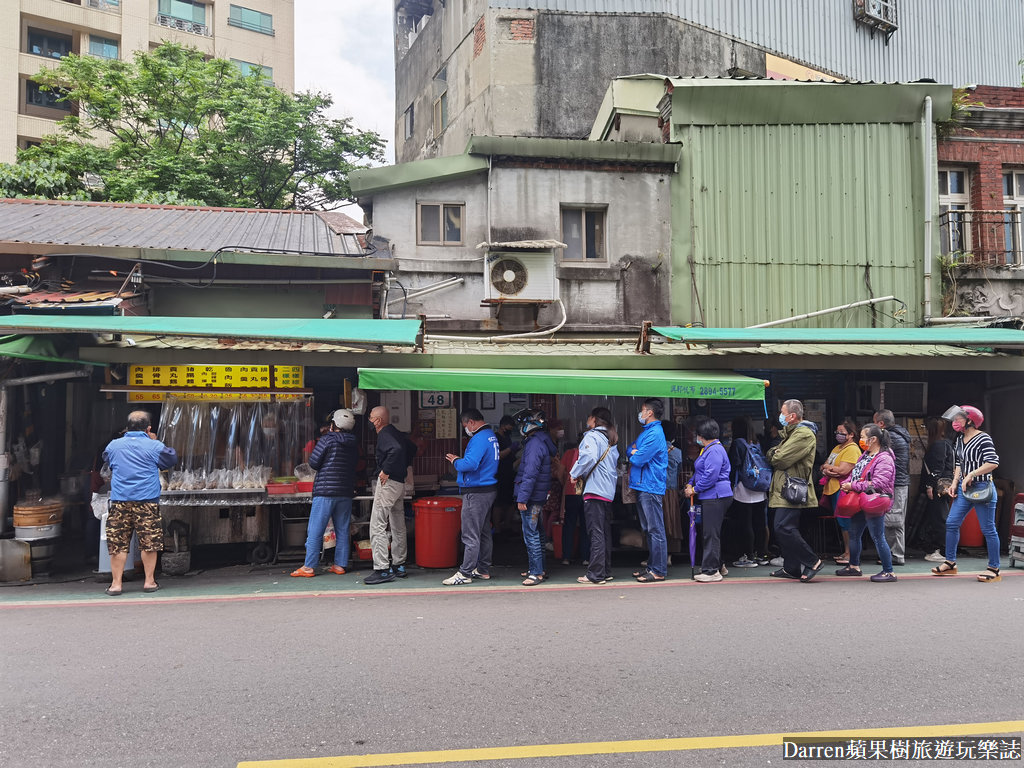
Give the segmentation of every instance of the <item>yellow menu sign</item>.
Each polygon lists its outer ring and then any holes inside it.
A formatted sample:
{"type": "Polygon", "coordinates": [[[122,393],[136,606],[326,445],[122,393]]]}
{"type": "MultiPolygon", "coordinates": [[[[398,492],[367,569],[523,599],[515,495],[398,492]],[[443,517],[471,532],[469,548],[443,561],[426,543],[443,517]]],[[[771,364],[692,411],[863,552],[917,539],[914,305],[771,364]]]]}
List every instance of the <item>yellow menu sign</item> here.
{"type": "MultiPolygon", "coordinates": [[[[163,387],[163,391],[128,392],[128,402],[160,402],[169,394],[182,399],[228,401],[266,400],[270,398],[269,393],[253,392],[203,392],[204,389],[228,390],[233,389],[301,389],[304,385],[303,366],[277,365],[130,365],[128,384],[132,386],[163,387]]],[[[277,395],[278,399],[301,399],[302,394],[290,395],[277,395]]]]}

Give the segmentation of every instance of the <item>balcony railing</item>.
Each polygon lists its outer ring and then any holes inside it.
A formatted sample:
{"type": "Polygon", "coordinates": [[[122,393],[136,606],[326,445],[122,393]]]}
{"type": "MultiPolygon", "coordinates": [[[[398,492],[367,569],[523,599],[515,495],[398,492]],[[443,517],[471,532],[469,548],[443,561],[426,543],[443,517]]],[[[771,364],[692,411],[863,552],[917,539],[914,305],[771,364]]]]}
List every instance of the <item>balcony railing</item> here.
{"type": "Polygon", "coordinates": [[[205,24],[179,18],[164,14],[157,14],[156,21],[159,25],[189,33],[208,37],[213,36],[209,27],[205,24]]]}
{"type": "Polygon", "coordinates": [[[941,254],[951,262],[966,267],[1024,266],[1024,230],[1022,226],[1022,213],[1021,209],[989,210],[951,209],[940,214],[939,219],[941,254]]]}

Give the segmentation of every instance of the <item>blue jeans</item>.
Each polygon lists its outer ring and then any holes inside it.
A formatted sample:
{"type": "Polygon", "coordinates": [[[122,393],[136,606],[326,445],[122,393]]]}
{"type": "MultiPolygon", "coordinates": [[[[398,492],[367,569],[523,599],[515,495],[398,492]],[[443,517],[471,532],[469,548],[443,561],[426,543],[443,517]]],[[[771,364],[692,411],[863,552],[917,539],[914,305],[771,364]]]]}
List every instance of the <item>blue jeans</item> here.
{"type": "Polygon", "coordinates": [[[351,538],[349,532],[352,504],[352,497],[321,497],[313,497],[307,531],[305,567],[312,568],[318,563],[328,520],[333,520],[337,540],[335,549],[334,564],[344,568],[348,565],[351,538]]]}
{"type": "Polygon", "coordinates": [[[991,498],[986,502],[973,502],[965,497],[958,487],[958,494],[953,500],[946,522],[946,543],[945,556],[948,561],[955,563],[960,535],[960,526],[972,507],[975,509],[980,527],[986,541],[988,556],[988,566],[996,569],[1000,567],[999,539],[995,523],[996,508],[998,500],[996,491],[993,487],[991,498]]]}
{"type": "Polygon", "coordinates": [[[526,511],[521,511],[523,535],[528,557],[528,570],[530,575],[539,575],[544,573],[543,556],[543,549],[540,532],[543,503],[530,503],[526,511]]]}
{"type": "Polygon", "coordinates": [[[642,526],[647,535],[649,548],[648,569],[657,576],[663,577],[667,575],[667,543],[664,524],[663,496],[644,492],[637,492],[637,504],[641,519],[642,526]]]}
{"type": "Polygon", "coordinates": [[[868,529],[882,563],[883,572],[892,572],[893,568],[891,551],[885,538],[884,516],[868,516],[860,510],[850,518],[850,551],[849,566],[854,567],[860,567],[862,548],[862,538],[865,527],[868,529]]]}

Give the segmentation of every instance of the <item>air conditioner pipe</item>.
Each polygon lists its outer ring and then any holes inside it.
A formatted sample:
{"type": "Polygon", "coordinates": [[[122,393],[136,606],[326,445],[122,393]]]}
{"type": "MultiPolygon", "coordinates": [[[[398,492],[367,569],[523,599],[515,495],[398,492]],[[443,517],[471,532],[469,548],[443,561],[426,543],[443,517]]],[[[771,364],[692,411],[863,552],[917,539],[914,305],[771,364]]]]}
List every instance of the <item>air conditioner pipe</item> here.
{"type": "Polygon", "coordinates": [[[403,301],[410,301],[431,293],[453,287],[465,282],[465,277],[453,277],[432,285],[421,288],[410,290],[407,296],[392,299],[388,299],[387,304],[389,305],[403,301]]]}
{"type": "Polygon", "coordinates": [[[20,295],[27,294],[32,292],[32,288],[26,285],[21,285],[19,286],[6,286],[0,287],[0,295],[20,295]]]}
{"type": "Polygon", "coordinates": [[[933,136],[932,111],[932,99],[927,95],[924,99],[924,110],[922,132],[924,195],[924,251],[923,255],[924,299],[924,319],[925,323],[929,322],[932,316],[932,290],[933,286],[932,265],[932,232],[934,224],[932,216],[932,195],[933,181],[931,165],[931,155],[933,136]]]}
{"type": "Polygon", "coordinates": [[[814,317],[833,313],[860,306],[870,305],[886,301],[895,301],[904,303],[894,296],[888,296],[864,300],[859,301],[839,306],[803,314],[765,323],[749,326],[746,327],[752,329],[770,327],[786,323],[793,322],[814,317]]]}
{"type": "Polygon", "coordinates": [[[562,319],[556,326],[539,331],[486,337],[456,336],[425,334],[424,341],[467,341],[491,343],[495,342],[534,339],[538,337],[553,335],[567,323],[567,311],[560,297],[555,300],[562,313],[562,319]]]}
{"type": "Polygon", "coordinates": [[[934,325],[959,324],[975,324],[982,323],[991,324],[993,320],[998,320],[1001,318],[990,316],[964,316],[960,317],[926,317],[924,323],[934,325]]]}

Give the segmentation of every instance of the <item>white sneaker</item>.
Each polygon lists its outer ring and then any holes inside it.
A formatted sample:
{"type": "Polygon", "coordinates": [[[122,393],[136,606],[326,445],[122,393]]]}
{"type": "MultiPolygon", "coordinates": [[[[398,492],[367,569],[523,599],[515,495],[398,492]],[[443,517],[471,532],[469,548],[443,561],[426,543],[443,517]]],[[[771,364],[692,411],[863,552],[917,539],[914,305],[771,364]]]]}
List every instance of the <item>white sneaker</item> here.
{"type": "Polygon", "coordinates": [[[715,572],[717,573],[710,574],[700,573],[694,576],[694,580],[701,583],[718,582],[722,581],[723,577],[721,573],[715,572]]]}
{"type": "Polygon", "coordinates": [[[545,550],[551,552],[555,551],[554,550],[554,546],[552,542],[551,541],[547,541],[544,546],[545,550]]]}
{"type": "Polygon", "coordinates": [[[924,560],[931,562],[944,562],[946,558],[943,555],[940,550],[936,550],[936,551],[930,554],[924,556],[924,560]]]}
{"type": "Polygon", "coordinates": [[[724,564],[720,566],[719,572],[721,576],[725,576],[728,575],[728,569],[724,564]]]}
{"type": "Polygon", "coordinates": [[[472,583],[472,579],[466,576],[459,571],[457,571],[450,577],[442,581],[442,584],[450,586],[468,584],[472,583]]]}
{"type": "Polygon", "coordinates": [[[753,568],[757,567],[757,563],[752,560],[748,559],[749,558],[745,555],[733,563],[733,567],[744,568],[753,568]]]}
{"type": "Polygon", "coordinates": [[[784,566],[784,558],[780,557],[775,557],[770,560],[770,565],[775,566],[784,566]]]}

